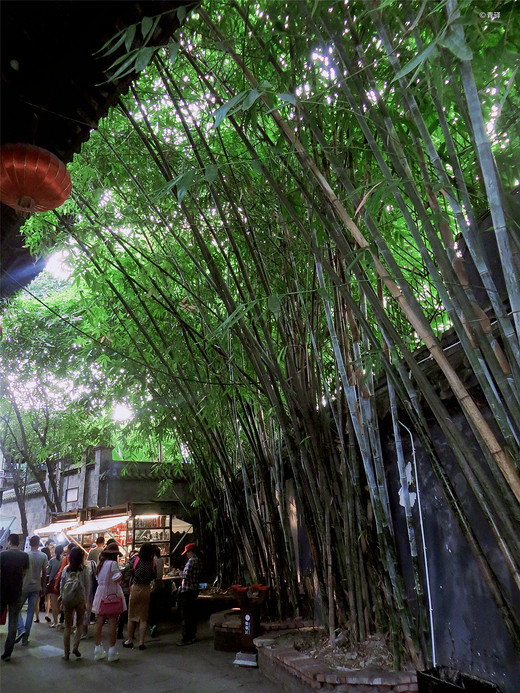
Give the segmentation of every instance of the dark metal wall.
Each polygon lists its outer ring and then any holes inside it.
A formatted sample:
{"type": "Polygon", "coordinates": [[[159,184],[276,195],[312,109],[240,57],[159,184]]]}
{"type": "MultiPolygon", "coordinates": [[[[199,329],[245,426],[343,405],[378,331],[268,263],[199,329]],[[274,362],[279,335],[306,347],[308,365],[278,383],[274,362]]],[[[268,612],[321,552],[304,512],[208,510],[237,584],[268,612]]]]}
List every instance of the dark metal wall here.
{"type": "MultiPolygon", "coordinates": [[[[520,689],[520,662],[496,604],[493,599],[430,462],[419,442],[414,440],[430,587],[436,652],[436,663],[496,683],[504,693],[518,693],[520,689]]],[[[444,468],[463,504],[471,525],[500,582],[503,592],[513,605],[520,620],[520,606],[517,589],[485,519],[439,428],[432,423],[430,434],[444,468]]],[[[404,512],[398,497],[400,485],[391,422],[386,420],[388,434],[385,447],[385,457],[400,559],[404,567],[410,606],[417,610],[404,512]]],[[[426,584],[425,565],[419,518],[417,498],[413,507],[414,527],[418,543],[422,582],[426,584]]],[[[467,444],[474,447],[472,435],[463,415],[454,415],[455,422],[467,444]]],[[[414,463],[414,455],[409,437],[403,428],[403,440],[406,462],[414,463]]],[[[414,481],[409,488],[413,494],[417,491],[414,481]]],[[[426,594],[423,602],[428,607],[426,594]]]]}

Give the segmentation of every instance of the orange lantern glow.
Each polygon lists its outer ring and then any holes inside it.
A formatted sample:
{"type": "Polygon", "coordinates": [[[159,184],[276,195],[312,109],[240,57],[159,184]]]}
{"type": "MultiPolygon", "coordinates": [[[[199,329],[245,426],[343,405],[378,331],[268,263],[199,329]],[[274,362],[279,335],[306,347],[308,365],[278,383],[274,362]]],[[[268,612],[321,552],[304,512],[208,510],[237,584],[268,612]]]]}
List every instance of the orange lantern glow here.
{"type": "Polygon", "coordinates": [[[45,149],[33,145],[22,143],[4,145],[0,149],[0,198],[3,203],[11,207],[20,213],[29,215],[38,212],[51,210],[61,206],[70,195],[72,188],[72,181],[64,163],[53,154],[45,149]]]}

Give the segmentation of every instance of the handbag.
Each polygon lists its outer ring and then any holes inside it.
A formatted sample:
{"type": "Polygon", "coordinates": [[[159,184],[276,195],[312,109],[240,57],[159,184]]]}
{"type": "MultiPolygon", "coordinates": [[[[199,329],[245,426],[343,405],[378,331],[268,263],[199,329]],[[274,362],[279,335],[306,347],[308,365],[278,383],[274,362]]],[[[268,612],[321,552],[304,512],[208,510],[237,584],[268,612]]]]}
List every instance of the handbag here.
{"type": "MultiPolygon", "coordinates": [[[[117,593],[108,593],[109,586],[107,582],[107,594],[101,599],[98,614],[103,617],[110,617],[119,615],[124,611],[122,599],[117,593]]],[[[112,573],[112,565],[110,568],[110,578],[112,573]]]]}
{"type": "Polygon", "coordinates": [[[123,612],[123,606],[121,598],[116,594],[109,594],[101,600],[99,609],[99,613],[101,616],[108,617],[119,615],[123,612]]]}

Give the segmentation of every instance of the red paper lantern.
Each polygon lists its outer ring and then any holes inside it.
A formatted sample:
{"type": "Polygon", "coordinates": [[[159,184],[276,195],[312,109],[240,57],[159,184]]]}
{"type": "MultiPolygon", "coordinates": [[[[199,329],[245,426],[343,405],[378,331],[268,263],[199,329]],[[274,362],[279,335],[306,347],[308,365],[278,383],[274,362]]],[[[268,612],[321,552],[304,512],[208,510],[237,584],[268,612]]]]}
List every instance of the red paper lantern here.
{"type": "Polygon", "coordinates": [[[0,149],[0,198],[3,203],[23,214],[52,210],[62,205],[69,196],[72,189],[72,181],[64,163],[53,154],[45,149],[30,144],[19,143],[3,145],[0,149]]]}

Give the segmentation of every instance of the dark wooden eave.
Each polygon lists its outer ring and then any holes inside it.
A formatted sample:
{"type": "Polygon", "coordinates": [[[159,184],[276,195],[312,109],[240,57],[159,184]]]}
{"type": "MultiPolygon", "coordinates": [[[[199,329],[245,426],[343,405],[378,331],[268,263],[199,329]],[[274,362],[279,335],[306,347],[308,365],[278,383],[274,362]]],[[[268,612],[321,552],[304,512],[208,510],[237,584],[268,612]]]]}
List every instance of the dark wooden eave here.
{"type": "MultiPolygon", "coordinates": [[[[0,136],[1,143],[28,142],[49,150],[65,162],[70,162],[100,120],[128,87],[135,75],[107,83],[107,71],[115,57],[104,58],[94,55],[109,39],[122,29],[139,22],[145,17],[163,13],[151,43],[158,45],[164,44],[178,27],[177,8],[185,7],[187,12],[198,3],[188,0],[171,1],[149,0],[144,2],[73,0],[67,2],[4,0],[0,3],[1,21],[1,70],[2,76],[0,136]]],[[[0,295],[4,297],[12,295],[33,279],[42,268],[23,246],[24,240],[20,231],[23,221],[10,209],[1,204],[1,221],[2,225],[0,295]]],[[[141,38],[138,30],[134,47],[141,38]]]]}

